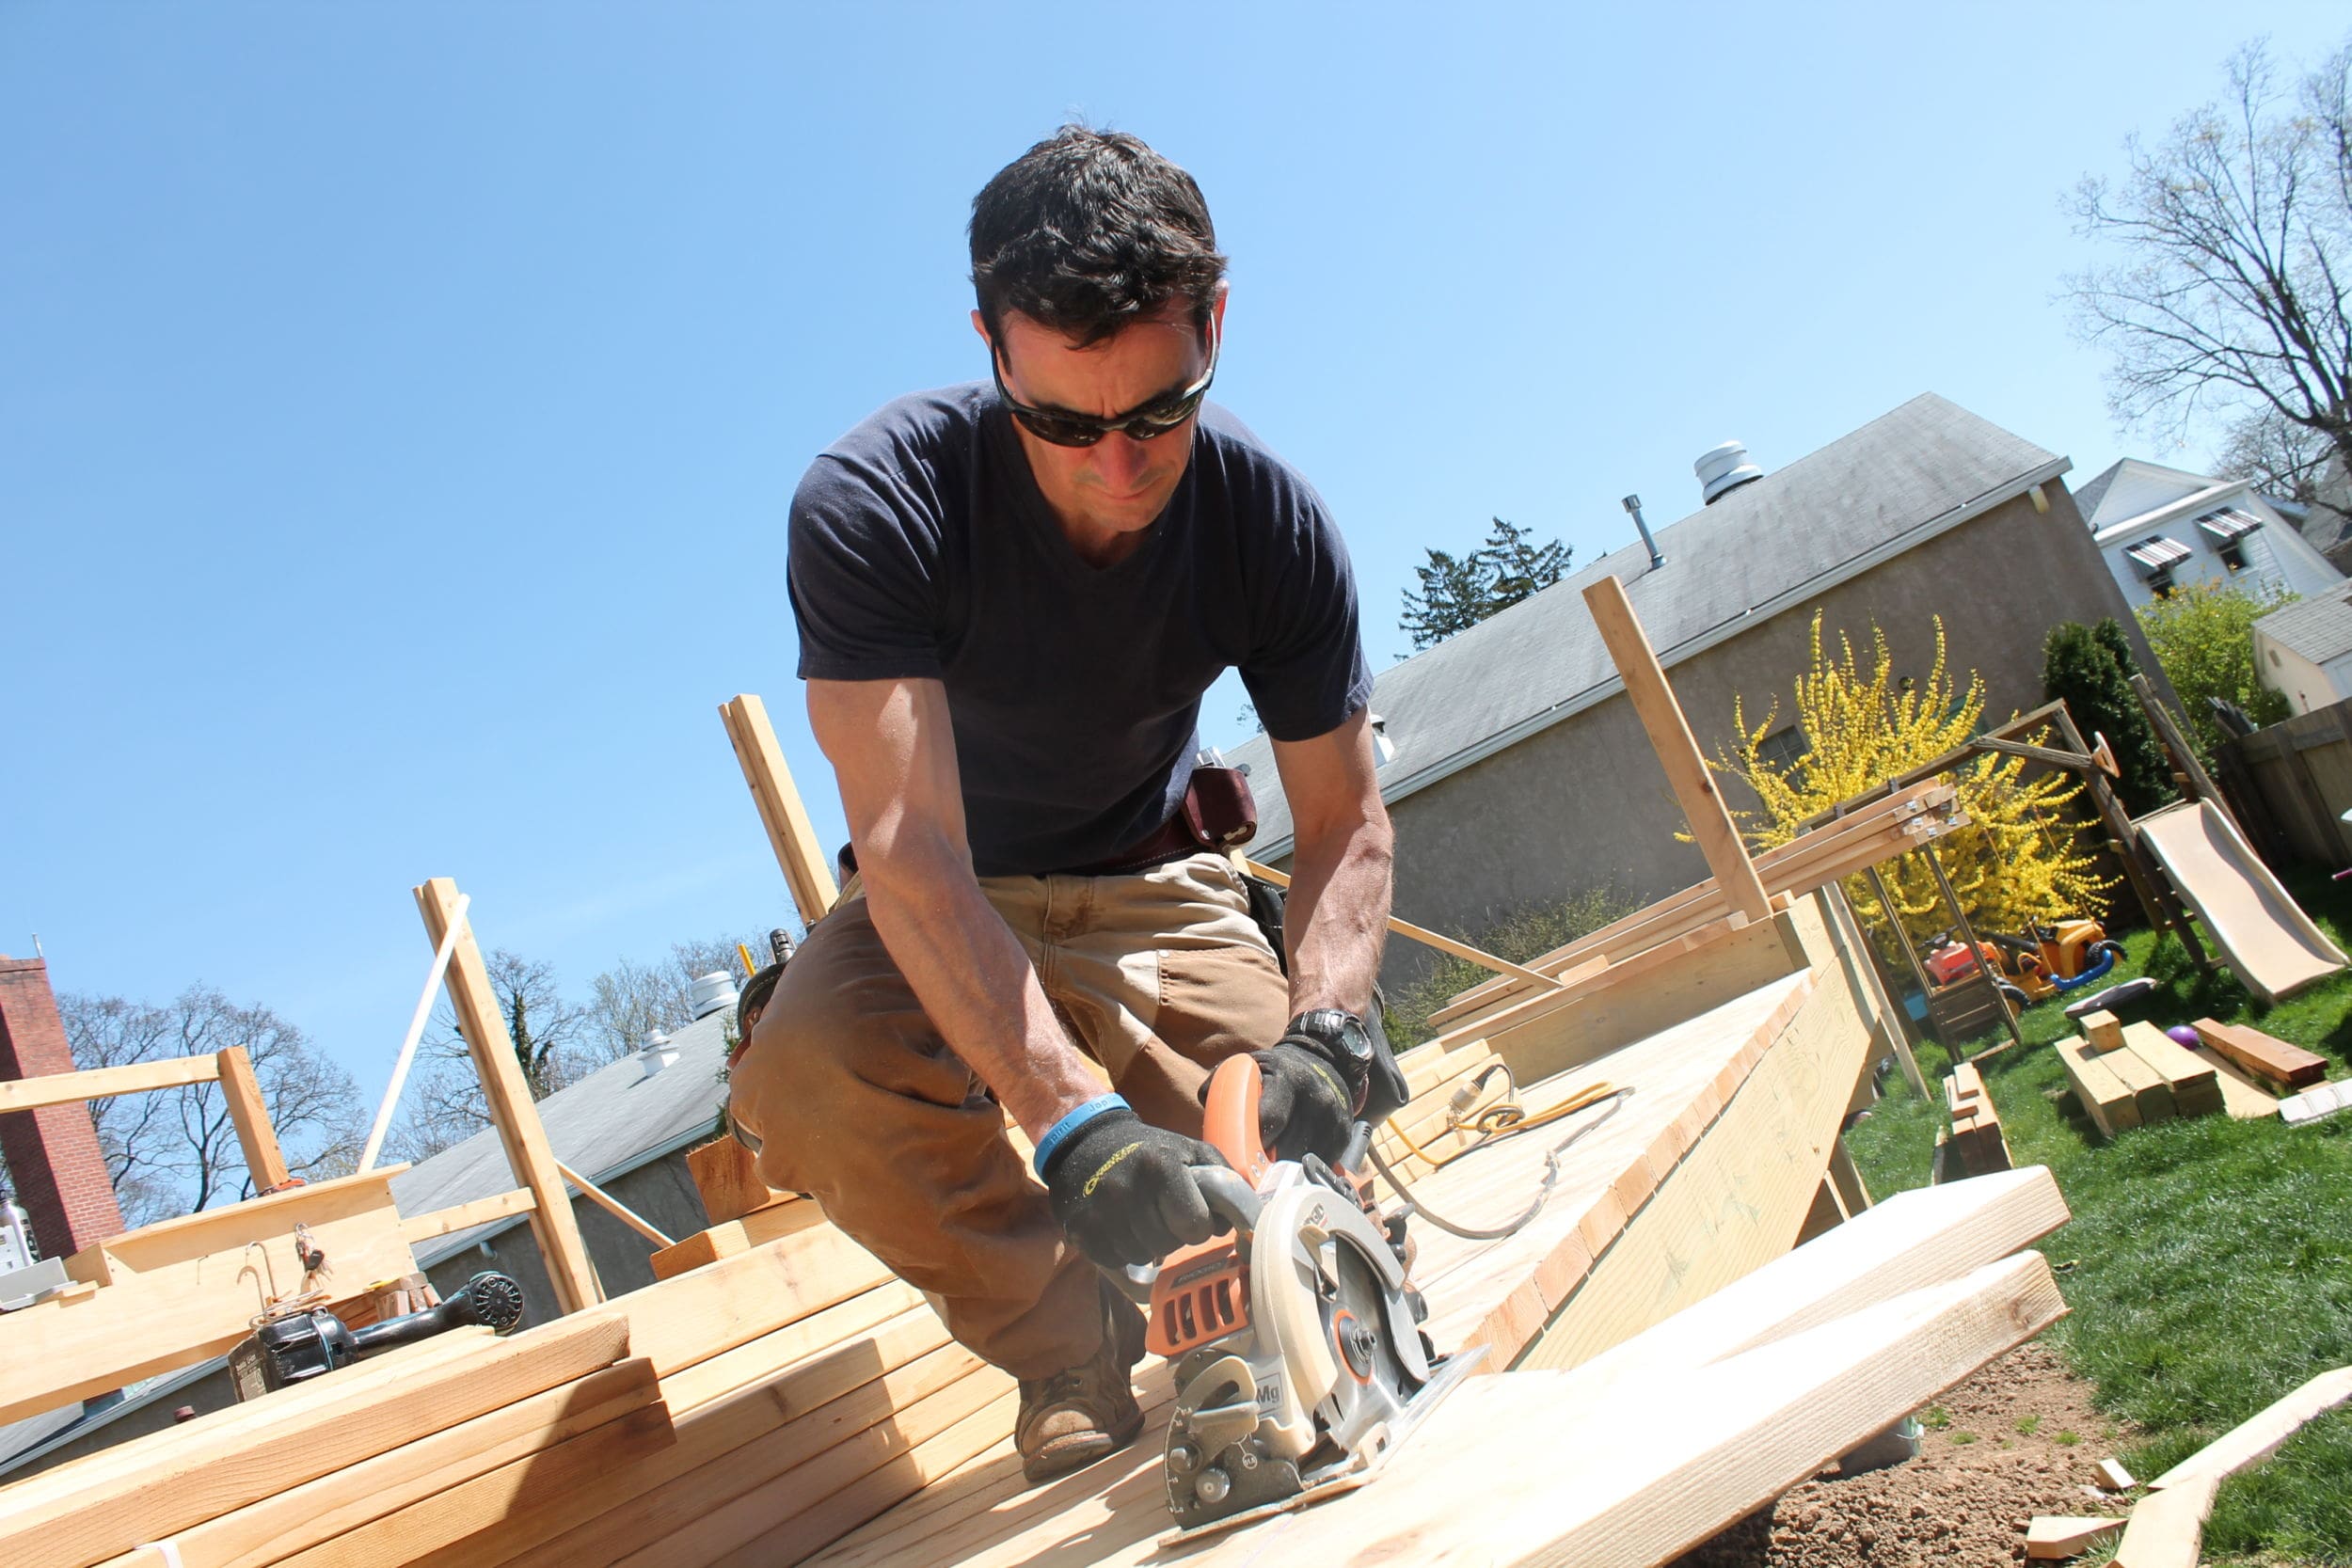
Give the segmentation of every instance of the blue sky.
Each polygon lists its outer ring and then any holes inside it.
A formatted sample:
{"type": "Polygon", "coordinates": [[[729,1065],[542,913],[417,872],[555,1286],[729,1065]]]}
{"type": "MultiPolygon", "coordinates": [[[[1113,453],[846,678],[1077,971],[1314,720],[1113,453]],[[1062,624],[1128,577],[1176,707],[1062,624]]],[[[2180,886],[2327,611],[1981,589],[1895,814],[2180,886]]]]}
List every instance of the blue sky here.
{"type": "MultiPolygon", "coordinates": [[[[889,396],[985,373],[965,317],[961,221],[987,175],[1069,116],[1137,132],[1200,178],[1234,270],[1219,396],[1320,485],[1352,541],[1375,665],[1406,649],[1396,609],[1423,548],[1469,546],[1500,514],[1592,556],[1629,537],[1618,497],[1638,490],[1655,524],[1696,509],[1695,454],[1736,434],[1772,468],[1931,388],[2074,460],[2076,481],[2156,443],[2112,428],[2093,349],[2074,342],[2054,293],[2085,255],[2058,209],[2058,193],[2219,87],[2222,57],[2255,33],[2308,60],[2344,37],[2339,6],[1920,7],[1753,8],[1109,7],[12,3],[0,7],[0,650],[9,717],[0,752],[0,951],[28,955],[39,932],[59,989],[161,1000],[200,980],[298,1022],[375,1095],[430,956],[406,890],[430,874],[457,878],[485,942],[552,960],[575,993],[613,959],[785,920],[789,905],[714,710],[736,690],[765,693],[824,837],[841,837],[839,806],[802,715],[782,571],[784,505],[808,457],[889,396]]],[[[1204,736],[1239,739],[1237,688],[1208,699],[1204,736]]]]}

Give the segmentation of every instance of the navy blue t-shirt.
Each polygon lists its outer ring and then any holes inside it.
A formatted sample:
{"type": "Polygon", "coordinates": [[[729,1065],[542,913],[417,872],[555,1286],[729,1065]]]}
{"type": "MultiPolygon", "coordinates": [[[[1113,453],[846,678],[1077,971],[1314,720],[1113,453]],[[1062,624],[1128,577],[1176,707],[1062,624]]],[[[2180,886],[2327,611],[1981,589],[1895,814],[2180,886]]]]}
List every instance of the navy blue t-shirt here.
{"type": "Polygon", "coordinates": [[[950,706],[970,845],[977,875],[1035,874],[1103,862],[1139,841],[1175,812],[1194,765],[1200,697],[1225,668],[1238,668],[1268,736],[1295,741],[1328,733],[1370,698],[1349,558],[1322,500],[1310,484],[1216,404],[1203,405],[1186,470],[1167,508],[1130,555],[1105,569],[1089,566],[1071,546],[1042,497],[993,386],[983,382],[907,396],[883,407],[814,461],[792,500],[787,571],[804,679],[939,678],[950,706]]]}

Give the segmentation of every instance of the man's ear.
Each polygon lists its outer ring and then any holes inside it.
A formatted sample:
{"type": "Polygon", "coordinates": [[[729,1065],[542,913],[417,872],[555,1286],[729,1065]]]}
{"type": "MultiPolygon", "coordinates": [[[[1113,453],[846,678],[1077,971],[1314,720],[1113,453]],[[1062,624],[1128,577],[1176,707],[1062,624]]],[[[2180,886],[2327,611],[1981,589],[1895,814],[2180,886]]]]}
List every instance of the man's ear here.
{"type": "MultiPolygon", "coordinates": [[[[970,314],[970,320],[976,333],[990,345],[992,356],[993,353],[993,344],[982,313],[976,308],[970,314]]],[[[1220,299],[1219,304],[1220,310],[1222,303],[1220,299]]]]}

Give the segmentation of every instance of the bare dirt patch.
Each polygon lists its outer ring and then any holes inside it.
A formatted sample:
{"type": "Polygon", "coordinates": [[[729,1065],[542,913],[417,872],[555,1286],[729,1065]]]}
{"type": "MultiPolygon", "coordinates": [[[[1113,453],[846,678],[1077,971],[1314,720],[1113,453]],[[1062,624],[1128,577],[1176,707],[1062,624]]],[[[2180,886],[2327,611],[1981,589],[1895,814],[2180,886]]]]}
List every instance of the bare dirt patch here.
{"type": "Polygon", "coordinates": [[[2090,1385],[2069,1373],[2055,1350],[2029,1343],[1997,1361],[1921,1413],[1926,1429],[1917,1459],[1851,1478],[1818,1477],[1792,1489],[1773,1505],[1684,1557],[1675,1568],[1905,1568],[1933,1563],[1991,1564],[2023,1561],[2026,1528],[2036,1513],[2128,1515],[2128,1499],[2097,1500],[2083,1489],[2098,1483],[2094,1466],[2132,1442],[2132,1433],[2091,1409],[2090,1385]]]}

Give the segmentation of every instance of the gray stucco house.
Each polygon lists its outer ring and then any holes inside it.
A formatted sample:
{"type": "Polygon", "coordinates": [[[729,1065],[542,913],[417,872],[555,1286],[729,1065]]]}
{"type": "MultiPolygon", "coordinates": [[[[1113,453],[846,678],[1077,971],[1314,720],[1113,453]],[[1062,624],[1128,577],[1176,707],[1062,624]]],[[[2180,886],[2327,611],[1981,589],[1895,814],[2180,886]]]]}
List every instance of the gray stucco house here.
{"type": "MultiPolygon", "coordinates": [[[[1899,668],[1927,673],[1941,616],[1952,671],[1984,677],[1988,722],[2041,704],[2043,638],[2060,621],[2122,620],[2144,665],[2154,667],[2115,581],[2062,483],[2071,462],[1929,393],[1802,458],[1735,487],[1656,535],[1661,562],[1638,541],[1610,553],[1567,579],[1378,674],[1371,705],[1383,732],[1382,789],[1398,831],[1394,908],[1403,919],[1470,936],[1511,911],[1605,884],[1647,901],[1708,875],[1695,846],[1675,842],[1683,821],[1582,600],[1582,589],[1607,574],[1621,578],[1708,755],[1734,743],[1734,698],[1743,696],[1752,724],[1779,698],[1786,726],[1794,679],[1808,665],[1810,623],[1819,609],[1828,646],[1847,633],[1867,652],[1872,623],[1884,629],[1899,668]]],[[[1291,855],[1291,823],[1263,736],[1237,747],[1231,760],[1248,765],[1263,824],[1250,854],[1279,864],[1291,855]]],[[[1422,973],[1429,958],[1413,943],[1391,942],[1383,980],[1400,986],[1422,973]]]]}

